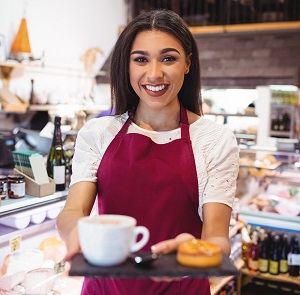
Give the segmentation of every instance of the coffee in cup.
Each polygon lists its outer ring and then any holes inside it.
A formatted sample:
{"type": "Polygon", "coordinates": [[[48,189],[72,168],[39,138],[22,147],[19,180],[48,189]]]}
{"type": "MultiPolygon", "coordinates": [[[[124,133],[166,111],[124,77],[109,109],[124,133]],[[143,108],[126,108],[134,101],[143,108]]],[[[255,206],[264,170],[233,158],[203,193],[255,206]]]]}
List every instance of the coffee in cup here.
{"type": "Polygon", "coordinates": [[[149,239],[149,232],[147,228],[143,226],[136,226],[137,221],[133,217],[122,215],[104,214],[90,217],[83,217],[79,219],[78,224],[79,241],[83,255],[90,264],[97,266],[112,266],[124,263],[131,252],[136,252],[146,245],[149,239]],[[141,240],[137,241],[138,236],[141,236],[141,240]]]}

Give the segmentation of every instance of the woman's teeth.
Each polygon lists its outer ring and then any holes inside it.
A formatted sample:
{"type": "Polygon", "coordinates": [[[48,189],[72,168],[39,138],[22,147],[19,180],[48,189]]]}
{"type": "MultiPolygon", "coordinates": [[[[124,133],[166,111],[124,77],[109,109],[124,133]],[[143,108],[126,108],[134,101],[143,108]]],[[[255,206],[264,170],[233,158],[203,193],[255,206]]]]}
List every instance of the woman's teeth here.
{"type": "Polygon", "coordinates": [[[160,91],[166,88],[166,85],[157,86],[153,86],[147,85],[145,86],[146,88],[147,89],[154,92],[160,91]]]}

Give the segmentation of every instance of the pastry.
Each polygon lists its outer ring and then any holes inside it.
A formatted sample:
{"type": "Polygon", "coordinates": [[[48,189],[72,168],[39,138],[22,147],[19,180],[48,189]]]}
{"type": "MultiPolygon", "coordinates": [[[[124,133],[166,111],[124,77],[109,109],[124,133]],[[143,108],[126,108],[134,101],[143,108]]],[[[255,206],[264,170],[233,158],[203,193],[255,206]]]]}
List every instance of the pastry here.
{"type": "Polygon", "coordinates": [[[177,261],[181,264],[185,266],[192,267],[196,267],[203,268],[216,266],[222,263],[222,255],[221,248],[217,245],[213,243],[199,239],[190,239],[192,240],[185,241],[180,244],[177,251],[177,261]]]}

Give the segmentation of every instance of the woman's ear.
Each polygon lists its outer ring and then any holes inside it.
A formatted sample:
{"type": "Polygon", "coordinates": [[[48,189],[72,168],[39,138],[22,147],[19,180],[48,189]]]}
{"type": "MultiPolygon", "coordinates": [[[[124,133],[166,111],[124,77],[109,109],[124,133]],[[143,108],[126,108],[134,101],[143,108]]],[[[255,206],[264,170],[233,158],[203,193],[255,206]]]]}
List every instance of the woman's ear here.
{"type": "Polygon", "coordinates": [[[186,65],[185,74],[188,74],[189,72],[190,67],[191,63],[191,53],[188,57],[187,55],[186,61],[186,65]]]}

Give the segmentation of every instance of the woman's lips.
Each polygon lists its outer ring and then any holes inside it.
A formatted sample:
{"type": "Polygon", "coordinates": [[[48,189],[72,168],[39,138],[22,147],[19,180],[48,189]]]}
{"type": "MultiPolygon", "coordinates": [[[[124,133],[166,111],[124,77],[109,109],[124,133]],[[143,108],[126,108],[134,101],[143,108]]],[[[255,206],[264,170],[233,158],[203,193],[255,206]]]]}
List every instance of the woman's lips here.
{"type": "Polygon", "coordinates": [[[164,94],[168,89],[169,85],[165,85],[166,84],[162,85],[143,85],[143,87],[148,94],[152,96],[160,96],[164,94]]]}

